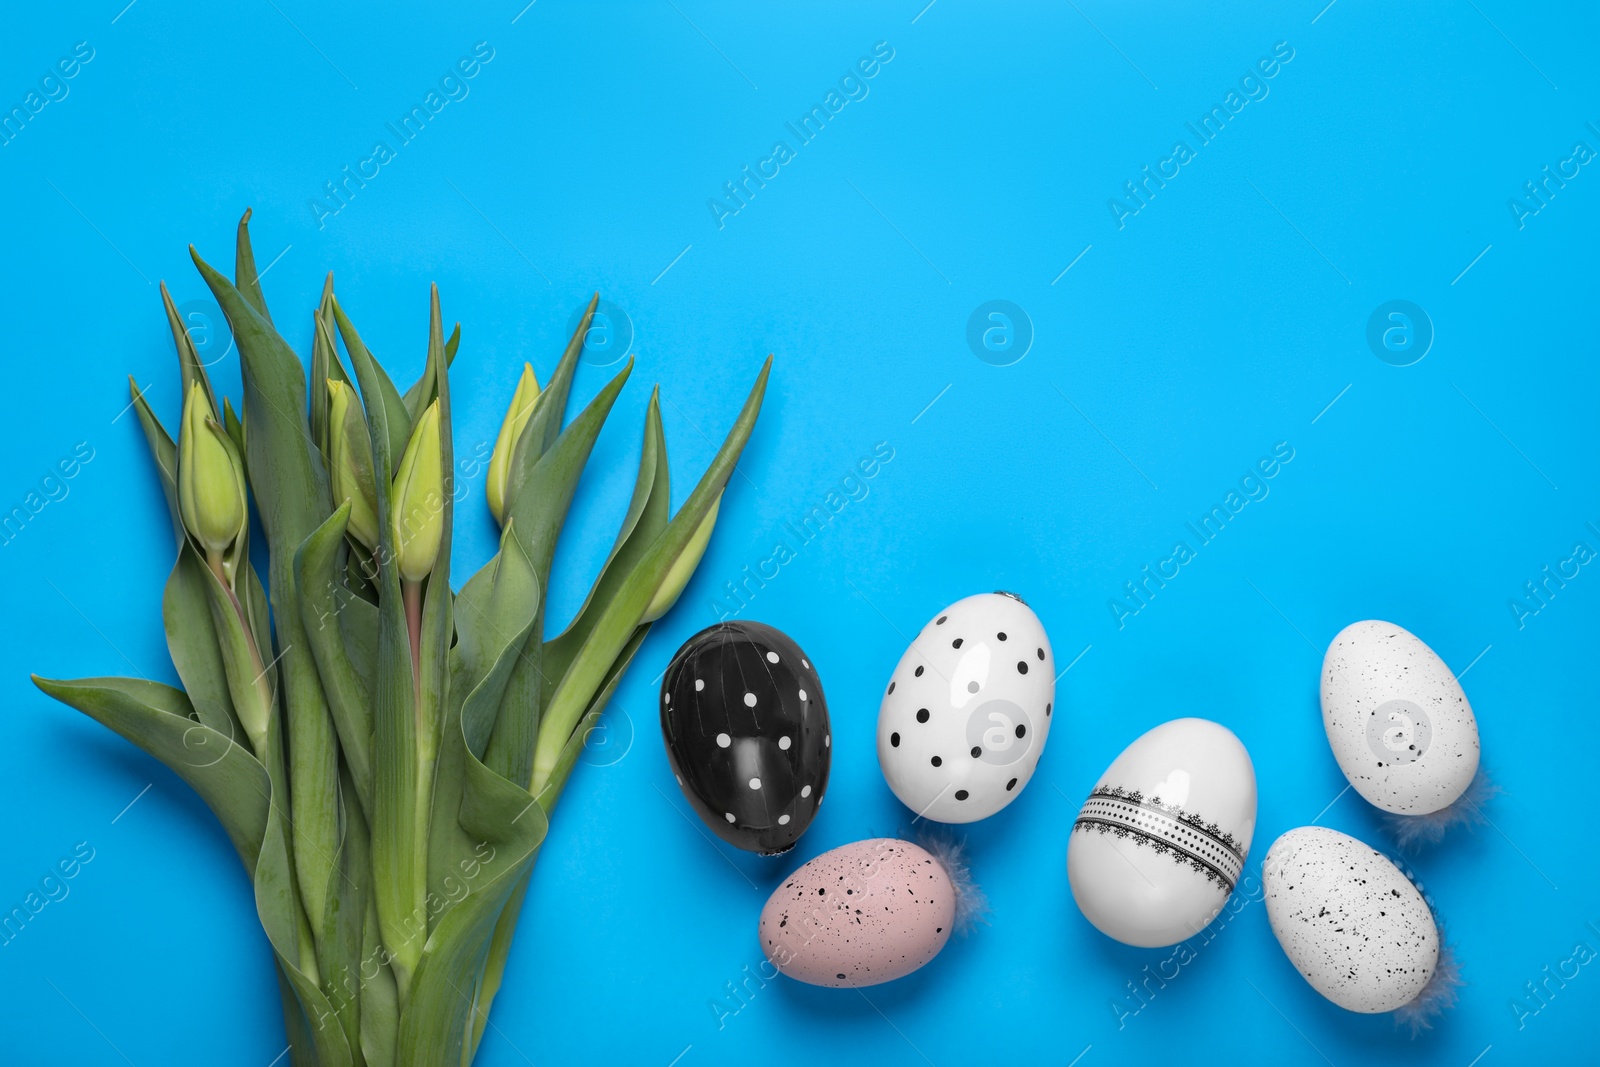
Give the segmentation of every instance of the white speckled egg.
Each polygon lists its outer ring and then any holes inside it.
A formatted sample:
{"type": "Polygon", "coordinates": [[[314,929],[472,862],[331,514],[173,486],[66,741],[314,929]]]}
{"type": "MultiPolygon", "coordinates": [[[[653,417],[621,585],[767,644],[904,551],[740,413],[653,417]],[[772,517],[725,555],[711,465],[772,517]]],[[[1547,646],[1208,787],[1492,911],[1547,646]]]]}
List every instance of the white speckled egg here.
{"type": "Polygon", "coordinates": [[[943,823],[968,823],[997,813],[1021,793],[1034,771],[1047,739],[1054,698],[1054,659],[1041,621],[1020,598],[1007,592],[969,596],[947,607],[923,627],[894,670],[879,711],[878,754],[885,780],[899,799],[920,816],[943,823]]]}
{"type": "Polygon", "coordinates": [[[1401,626],[1371,619],[1349,625],[1336,636],[1325,654],[1321,686],[1321,700],[1325,729],[1337,763],[1356,791],[1376,808],[1403,815],[1428,815],[1454,803],[1473,781],[1479,765],[1479,737],[1474,713],[1455,675],[1427,644],[1401,626]]]}
{"type": "Polygon", "coordinates": [[[1355,1012],[1378,1013],[1396,1010],[1416,1000],[1433,977],[1441,949],[1437,927],[1428,903],[1404,873],[1380,853],[1358,840],[1328,828],[1309,826],[1290,830],[1273,843],[1264,861],[1262,878],[1269,925],[1289,959],[1315,990],[1339,1006],[1355,1012]]]}
{"type": "Polygon", "coordinates": [[[1197,718],[1182,718],[1159,725],[1133,741],[1108,768],[1079,811],[1068,846],[1067,865],[1070,886],[1079,909],[1094,926],[1116,940],[1139,947],[1169,946],[1199,933],[1220,912],[1241,876],[1252,838],[1257,810],[1257,791],[1252,762],[1240,739],[1220,724],[1197,718]]]}
{"type": "Polygon", "coordinates": [[[957,892],[941,860],[913,843],[892,839],[872,839],[833,849],[802,865],[771,895],[760,916],[758,935],[763,953],[783,973],[808,984],[838,987],[868,986],[899,978],[924,966],[945,946],[956,920],[957,892]]]}

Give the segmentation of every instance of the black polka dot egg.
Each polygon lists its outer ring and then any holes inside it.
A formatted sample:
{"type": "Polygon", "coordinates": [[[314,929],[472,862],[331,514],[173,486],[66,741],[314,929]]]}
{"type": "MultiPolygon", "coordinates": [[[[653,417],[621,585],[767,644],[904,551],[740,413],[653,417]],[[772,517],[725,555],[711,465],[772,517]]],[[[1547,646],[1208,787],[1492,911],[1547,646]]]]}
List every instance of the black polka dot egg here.
{"type": "Polygon", "coordinates": [[[702,820],[726,841],[742,849],[763,854],[786,852],[808,827],[822,800],[828,781],[832,740],[828,714],[819,675],[800,647],[781,631],[758,622],[720,623],[693,636],[676,653],[663,677],[661,691],[661,722],[669,763],[680,787],[702,820]]]}
{"type": "Polygon", "coordinates": [[[1046,741],[1054,708],[1054,662],[1043,626],[1032,610],[1014,594],[990,593],[968,597],[947,607],[927,623],[901,658],[886,687],[878,719],[878,755],[885,779],[898,798],[919,816],[943,823],[967,823],[993,815],[1014,800],[1030,780],[1046,741]]]}

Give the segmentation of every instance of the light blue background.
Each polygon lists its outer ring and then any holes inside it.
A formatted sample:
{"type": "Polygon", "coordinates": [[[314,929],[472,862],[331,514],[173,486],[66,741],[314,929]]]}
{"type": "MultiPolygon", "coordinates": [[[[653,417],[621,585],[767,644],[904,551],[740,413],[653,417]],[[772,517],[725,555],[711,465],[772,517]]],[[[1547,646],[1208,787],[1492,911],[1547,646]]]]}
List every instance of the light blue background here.
{"type": "MultiPolygon", "coordinates": [[[[203,318],[208,302],[184,246],[231,265],[233,223],[248,204],[273,314],[301,352],[325,269],[373,346],[406,382],[421,368],[430,280],[465,331],[455,378],[459,450],[492,439],[523,358],[548,375],[573,312],[594,288],[632,317],[638,366],[595,453],[557,560],[552,616],[574,611],[626,505],[650,383],[660,381],[677,502],[703,469],[765,353],[777,354],[766,406],[699,574],[648,642],[608,712],[608,732],[568,787],[539,866],[481,1064],[1156,1063],[1238,1054],[1277,1062],[1503,1064],[1592,1058],[1600,972],[1594,963],[1534,1001],[1524,987],[1600,939],[1600,863],[1586,819],[1597,742],[1595,656],[1600,578],[1589,565],[1521,626],[1507,603],[1581,541],[1598,549],[1594,260],[1600,173],[1590,164],[1520,229],[1506,202],[1580,140],[1600,149],[1593,11],[1506,3],[1213,5],[1075,3],[709,4],[706,0],[415,6],[389,13],[289,0],[228,5],[112,0],[10,11],[0,46],[0,105],[9,110],[80,40],[95,57],[0,153],[8,380],[0,504],[9,511],[80,441],[95,458],[4,548],[1,910],[10,910],[80,841],[95,858],[0,954],[0,1025],[8,1063],[269,1065],[284,1047],[277,993],[246,878],[203,804],[161,765],[32,689],[26,674],[136,673],[172,681],[158,610],[172,549],[164,505],[126,395],[131,372],[172,427],[178,379],[154,281],[203,318]],[[1315,703],[1320,652],[1344,624],[1370,616],[1409,626],[1464,677],[1500,796],[1486,825],[1418,858],[1469,980],[1456,1011],[1418,1040],[1325,1003],[1294,973],[1252,902],[1136,1015],[1126,986],[1169,955],[1110,943],[1071,904],[1063,858],[1076,805],[1124,744],[1159,721],[1196,713],[1228,724],[1252,751],[1262,798],[1252,868],[1278,833],[1315,820],[1378,843],[1382,830],[1332,762],[1315,703]],[[877,699],[906,638],[948,601],[996,587],[1021,591],[1044,620],[1063,668],[1054,733],[1031,788],[1001,815],[964,830],[993,920],[912,978],[859,993],[754,981],[757,912],[782,875],[825,848],[908,828],[875,765],[877,699]],[[881,441],[895,457],[741,612],[791,632],[822,671],[836,732],[829,803],[793,854],[764,861],[709,843],[675,789],[658,739],[653,681],[681,640],[717,618],[716,597],[881,441]],[[1108,603],[1281,440],[1295,458],[1199,557],[1120,630],[1108,603]],[[706,205],[881,40],[895,58],[721,230],[706,205]],[[309,204],[480,40],[495,52],[469,87],[321,228],[309,204]],[[1107,205],[1282,40],[1295,58],[1120,231],[1107,205]],[[964,341],[969,313],[989,299],[1013,300],[1032,318],[1033,349],[1009,368],[981,363],[964,341]],[[1425,307],[1437,334],[1426,359],[1396,369],[1366,347],[1367,315],[1391,298],[1425,307]]],[[[491,521],[477,496],[461,511],[455,565],[474,569],[492,549],[491,521]]],[[[237,398],[237,359],[218,338],[216,381],[237,398]]],[[[609,371],[582,370],[573,403],[588,399],[609,371]]]]}

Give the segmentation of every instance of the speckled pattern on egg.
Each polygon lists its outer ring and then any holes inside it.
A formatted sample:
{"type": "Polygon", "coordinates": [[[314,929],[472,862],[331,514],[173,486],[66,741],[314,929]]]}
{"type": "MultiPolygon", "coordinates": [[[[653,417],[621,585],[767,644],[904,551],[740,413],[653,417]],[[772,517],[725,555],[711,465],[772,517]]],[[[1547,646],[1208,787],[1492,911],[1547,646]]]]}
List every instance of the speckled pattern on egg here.
{"type": "Polygon", "coordinates": [[[758,929],[759,944],[769,960],[788,976],[815,986],[860,987],[891,981],[921,968],[936,956],[948,940],[955,915],[955,891],[945,869],[936,858],[915,843],[885,838],[862,841],[831,850],[802,865],[771,895],[761,914],[758,929]]]}
{"type": "Polygon", "coordinates": [[[880,706],[877,732],[879,762],[891,790],[915,814],[941,823],[967,823],[993,815],[1017,798],[1032,777],[1048,737],[1055,699],[1053,655],[1041,621],[1021,599],[1010,593],[988,593],[965,598],[940,611],[921,631],[894,668],[880,706]]]}
{"type": "Polygon", "coordinates": [[[1347,1010],[1369,1014],[1396,1010],[1416,997],[1432,977],[1439,957],[1439,936],[1434,917],[1422,895],[1404,873],[1380,853],[1355,838],[1323,827],[1302,827],[1283,834],[1269,849],[1261,873],[1270,927],[1292,964],[1321,995],[1347,1010]]]}
{"type": "Polygon", "coordinates": [[[1400,815],[1431,814],[1455,802],[1472,782],[1479,765],[1479,736],[1474,713],[1454,673],[1430,647],[1404,628],[1388,622],[1369,620],[1350,624],[1333,639],[1323,661],[1321,700],[1325,729],[1338,765],[1357,792],[1372,805],[1400,815]]]}

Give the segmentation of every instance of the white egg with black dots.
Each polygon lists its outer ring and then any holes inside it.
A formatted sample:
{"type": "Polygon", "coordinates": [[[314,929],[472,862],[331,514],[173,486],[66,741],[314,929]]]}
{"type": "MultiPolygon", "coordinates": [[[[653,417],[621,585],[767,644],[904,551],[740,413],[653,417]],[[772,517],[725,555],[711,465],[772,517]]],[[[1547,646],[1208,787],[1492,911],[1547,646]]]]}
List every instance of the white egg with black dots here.
{"type": "Polygon", "coordinates": [[[1016,594],[997,592],[965,597],[941,611],[924,626],[894,669],[880,707],[877,732],[879,762],[886,780],[894,794],[918,816],[942,823],[969,823],[993,815],[1019,796],[1035,770],[1047,740],[1055,696],[1054,658],[1043,625],[1033,611],[1016,594]]]}

